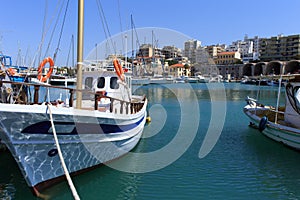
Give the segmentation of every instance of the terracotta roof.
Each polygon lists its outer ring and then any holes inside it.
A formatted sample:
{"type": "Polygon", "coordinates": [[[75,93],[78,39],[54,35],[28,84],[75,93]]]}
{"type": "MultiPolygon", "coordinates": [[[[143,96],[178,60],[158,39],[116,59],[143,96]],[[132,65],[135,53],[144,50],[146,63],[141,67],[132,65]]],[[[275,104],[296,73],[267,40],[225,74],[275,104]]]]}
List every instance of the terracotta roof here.
{"type": "Polygon", "coordinates": [[[184,67],[184,65],[180,63],[176,63],[178,64],[171,65],[170,68],[177,68],[175,67],[180,68],[184,67]]]}
{"type": "Polygon", "coordinates": [[[231,54],[235,54],[237,52],[222,52],[217,54],[220,54],[218,55],[231,54]]]}

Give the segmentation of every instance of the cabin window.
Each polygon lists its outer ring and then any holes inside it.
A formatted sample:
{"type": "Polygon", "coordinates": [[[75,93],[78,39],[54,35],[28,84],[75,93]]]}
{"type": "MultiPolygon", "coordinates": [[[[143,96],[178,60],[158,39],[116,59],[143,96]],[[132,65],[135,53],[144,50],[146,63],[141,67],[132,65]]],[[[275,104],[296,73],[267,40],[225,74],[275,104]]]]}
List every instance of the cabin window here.
{"type": "Polygon", "coordinates": [[[92,88],[93,78],[91,77],[87,77],[85,80],[85,89],[91,89],[92,88]]]}
{"type": "Polygon", "coordinates": [[[105,78],[103,77],[99,77],[101,78],[98,78],[97,88],[104,88],[105,86],[105,78]]]}
{"type": "Polygon", "coordinates": [[[118,78],[116,77],[111,77],[110,82],[110,88],[113,89],[118,89],[119,87],[119,85],[117,81],[118,81],[118,78]]]}

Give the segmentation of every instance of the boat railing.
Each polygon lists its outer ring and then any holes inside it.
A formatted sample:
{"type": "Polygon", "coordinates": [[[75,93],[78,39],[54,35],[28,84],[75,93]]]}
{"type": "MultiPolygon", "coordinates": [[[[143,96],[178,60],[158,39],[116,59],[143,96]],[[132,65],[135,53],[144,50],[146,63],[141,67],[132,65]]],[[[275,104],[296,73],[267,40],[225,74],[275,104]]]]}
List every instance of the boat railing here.
{"type": "MultiPolygon", "coordinates": [[[[89,95],[93,95],[94,97],[94,109],[96,110],[100,110],[99,101],[102,98],[108,98],[110,101],[109,112],[113,112],[115,108],[114,105],[115,102],[119,103],[120,107],[119,108],[119,113],[122,114],[129,114],[129,113],[133,114],[138,112],[142,109],[146,99],[145,95],[138,101],[136,101],[132,100],[131,102],[103,95],[103,94],[96,92],[96,93],[91,90],[79,90],[75,88],[71,88],[67,87],[40,84],[23,82],[17,82],[2,80],[0,80],[0,87],[2,90],[3,84],[10,84],[18,87],[20,91],[18,95],[20,96],[13,98],[17,100],[16,101],[13,102],[16,104],[41,104],[45,102],[39,102],[39,96],[40,88],[42,87],[55,89],[68,90],[69,92],[69,102],[67,102],[69,107],[73,107],[74,97],[75,92],[78,91],[83,93],[84,94],[89,95]],[[28,101],[27,95],[25,90],[22,90],[22,86],[29,86],[33,87],[33,102],[28,101]],[[22,100],[18,100],[21,97],[22,100]]],[[[47,102],[50,103],[58,103],[56,102],[47,102]]],[[[3,95],[2,93],[1,96],[3,95]]]]}

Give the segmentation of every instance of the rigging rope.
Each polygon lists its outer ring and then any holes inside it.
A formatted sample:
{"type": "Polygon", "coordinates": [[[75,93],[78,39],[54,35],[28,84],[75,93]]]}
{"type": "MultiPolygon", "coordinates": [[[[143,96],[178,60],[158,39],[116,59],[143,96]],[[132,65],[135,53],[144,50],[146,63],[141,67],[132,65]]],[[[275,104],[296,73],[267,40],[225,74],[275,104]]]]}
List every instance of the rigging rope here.
{"type": "Polygon", "coordinates": [[[125,53],[127,54],[127,52],[125,52],[126,50],[127,51],[124,46],[125,46],[124,43],[124,39],[123,41],[124,36],[122,26],[121,14],[120,9],[120,0],[118,0],[117,5],[118,3],[118,12],[119,18],[120,28],[122,35],[122,41],[121,39],[122,43],[122,47],[124,51],[125,53]]]}
{"type": "MultiPolygon", "coordinates": [[[[70,44],[69,48],[69,52],[68,53],[66,66],[69,66],[69,61],[71,50],[73,51],[73,44],[74,46],[73,42],[74,44],[73,40],[74,42],[74,36],[72,35],[70,44]]],[[[72,67],[74,67],[74,66],[73,62],[72,63],[72,67]]],[[[72,61],[74,60],[73,56],[72,58],[72,61]]]]}
{"type": "MultiPolygon", "coordinates": [[[[57,17],[58,16],[54,25],[54,27],[51,34],[50,39],[48,43],[48,45],[44,55],[44,57],[46,57],[49,51],[50,46],[52,42],[54,35],[58,22],[60,18],[60,16],[62,12],[63,6],[61,6],[60,7],[57,17]]],[[[61,4],[63,5],[63,3],[61,4]]],[[[59,3],[58,4],[59,6],[59,3]]]]}
{"type": "Polygon", "coordinates": [[[67,2],[66,9],[64,15],[63,21],[60,34],[59,39],[56,50],[54,54],[53,61],[54,59],[54,63],[55,62],[58,50],[59,50],[60,43],[62,35],[65,22],[67,12],[69,3],[69,0],[67,2]]]}
{"type": "Polygon", "coordinates": [[[44,42],[46,34],[50,28],[52,23],[54,19],[55,13],[56,13],[61,1],[62,0],[59,0],[59,1],[56,6],[56,11],[52,13],[54,13],[54,15],[52,17],[48,26],[46,30],[46,18],[48,5],[46,0],[45,10],[45,14],[46,13],[44,17],[44,19],[42,31],[42,37],[39,45],[38,48],[36,55],[35,54],[33,61],[33,65],[31,66],[33,66],[36,60],[36,57],[38,53],[39,55],[38,60],[40,64],[40,61],[42,49],[44,42]]]}
{"type": "Polygon", "coordinates": [[[117,52],[116,47],[112,39],[111,34],[109,30],[108,24],[104,13],[102,5],[100,1],[101,0],[96,0],[98,8],[99,13],[101,20],[103,28],[105,35],[106,40],[110,39],[109,40],[110,42],[114,53],[116,56],[117,52]]]}

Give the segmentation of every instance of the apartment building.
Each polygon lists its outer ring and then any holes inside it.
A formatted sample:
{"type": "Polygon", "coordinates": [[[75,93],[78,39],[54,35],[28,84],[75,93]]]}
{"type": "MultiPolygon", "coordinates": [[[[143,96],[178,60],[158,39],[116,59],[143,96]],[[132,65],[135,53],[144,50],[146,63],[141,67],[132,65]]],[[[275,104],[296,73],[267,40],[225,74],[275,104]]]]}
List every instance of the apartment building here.
{"type": "Polygon", "coordinates": [[[197,48],[198,50],[201,46],[201,41],[197,40],[189,40],[184,43],[184,47],[183,56],[188,57],[188,59],[192,62],[190,63],[195,63],[196,61],[196,56],[197,48]]]}
{"type": "Polygon", "coordinates": [[[260,41],[260,60],[263,61],[269,61],[276,60],[283,61],[296,60],[300,59],[300,36],[299,34],[297,35],[293,35],[287,36],[279,35],[274,37],[268,38],[262,38],[260,41]]]}
{"type": "Polygon", "coordinates": [[[162,49],[161,53],[162,51],[162,53],[165,57],[165,59],[175,58],[180,57],[182,57],[182,54],[181,49],[178,48],[174,46],[164,46],[162,49]]]}
{"type": "Polygon", "coordinates": [[[241,60],[241,54],[238,52],[222,52],[216,55],[218,56],[214,59],[215,63],[215,64],[220,65],[227,65],[234,64],[241,60]]]}
{"type": "Polygon", "coordinates": [[[216,58],[218,53],[224,52],[226,48],[226,45],[224,44],[221,45],[219,44],[215,45],[210,45],[205,47],[205,49],[211,58],[216,58]]]}

